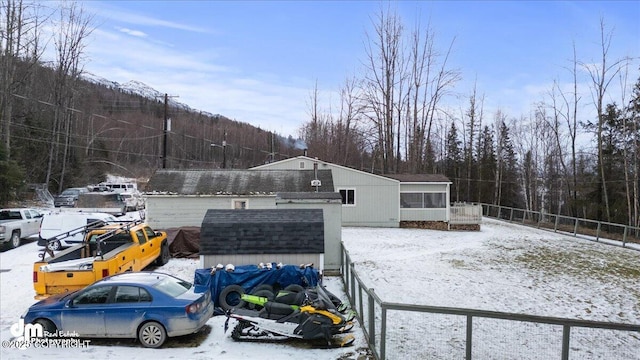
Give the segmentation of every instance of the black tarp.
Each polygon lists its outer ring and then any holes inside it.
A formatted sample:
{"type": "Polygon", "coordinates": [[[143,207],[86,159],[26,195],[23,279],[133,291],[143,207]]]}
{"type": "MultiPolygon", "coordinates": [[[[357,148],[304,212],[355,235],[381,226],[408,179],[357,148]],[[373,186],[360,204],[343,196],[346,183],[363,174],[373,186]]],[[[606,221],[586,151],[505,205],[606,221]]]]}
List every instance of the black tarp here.
{"type": "Polygon", "coordinates": [[[191,227],[170,228],[164,230],[167,234],[171,256],[175,258],[198,258],[200,249],[200,227],[193,226],[191,227]]]}

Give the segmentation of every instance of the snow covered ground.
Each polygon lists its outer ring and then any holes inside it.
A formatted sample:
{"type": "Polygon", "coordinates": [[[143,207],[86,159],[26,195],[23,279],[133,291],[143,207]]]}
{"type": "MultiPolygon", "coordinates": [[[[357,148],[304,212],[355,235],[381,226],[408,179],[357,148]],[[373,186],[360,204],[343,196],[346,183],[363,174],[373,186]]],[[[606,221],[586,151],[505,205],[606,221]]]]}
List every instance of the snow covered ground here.
{"type": "MultiPolygon", "coordinates": [[[[411,229],[388,229],[348,228],[343,230],[343,240],[358,273],[367,287],[373,288],[382,301],[400,303],[484,310],[640,325],[640,252],[491,219],[485,218],[480,232],[448,232],[411,229]]],[[[386,353],[396,359],[401,351],[410,358],[464,358],[465,317],[394,312],[388,325],[391,332],[386,353]],[[410,324],[411,331],[400,329],[410,324]]],[[[478,350],[481,359],[560,359],[561,327],[538,326],[534,329],[515,329],[522,324],[525,328],[531,324],[477,319],[473,320],[477,330],[474,334],[474,348],[486,346],[486,351],[478,350]],[[511,336],[519,331],[523,332],[509,340],[494,340],[511,336]]],[[[588,359],[640,359],[640,333],[582,330],[572,332],[571,358],[588,359]]]]}
{"type": "MultiPolygon", "coordinates": [[[[0,360],[17,359],[105,359],[109,358],[133,360],[138,359],[163,359],[167,358],[184,359],[248,360],[253,359],[339,359],[343,360],[358,359],[359,355],[367,353],[367,346],[358,324],[351,330],[356,337],[354,345],[346,348],[332,349],[309,348],[306,343],[299,341],[292,341],[276,343],[259,343],[237,342],[229,337],[235,322],[230,322],[229,331],[224,332],[225,316],[215,316],[208,321],[207,326],[196,335],[169,339],[161,349],[146,349],[131,340],[92,339],[87,348],[30,348],[22,350],[7,346],[12,337],[10,329],[20,318],[30,305],[35,304],[32,277],[33,264],[38,258],[39,248],[35,241],[25,242],[20,247],[0,253],[0,339],[2,343],[0,350],[0,360]]],[[[193,282],[195,270],[199,268],[199,261],[191,259],[171,259],[167,264],[154,270],[165,272],[193,282]]],[[[341,279],[337,277],[326,277],[323,282],[331,292],[339,296],[343,296],[341,279]]],[[[135,219],[137,214],[128,214],[135,219]]]]}
{"type": "MultiPolygon", "coordinates": [[[[343,228],[343,240],[361,277],[385,301],[488,310],[636,324],[640,324],[640,252],[592,242],[571,237],[485,218],[481,232],[450,232],[410,229],[343,228]]],[[[162,349],[146,349],[129,340],[92,340],[88,347],[79,349],[61,349],[57,348],[20,350],[3,346],[0,350],[0,359],[66,359],[74,357],[86,359],[120,358],[133,359],[179,358],[200,359],[357,359],[365,354],[366,343],[360,327],[355,327],[356,342],[353,347],[340,349],[309,349],[299,342],[269,343],[234,342],[224,330],[225,317],[218,316],[209,320],[205,329],[193,337],[170,339],[162,349]]],[[[0,253],[0,340],[4,343],[12,338],[10,328],[34,301],[31,278],[32,264],[37,259],[38,247],[34,241],[18,248],[0,253]]],[[[412,316],[393,329],[390,337],[404,335],[407,328],[416,328],[417,341],[386,349],[389,359],[443,358],[431,356],[431,345],[425,336],[442,337],[441,330],[452,330],[447,321],[439,321],[440,327],[428,335],[421,330],[428,318],[412,316]]],[[[640,333],[630,343],[615,338],[606,344],[584,337],[576,346],[592,346],[578,358],[606,358],[609,353],[625,359],[640,359],[638,352],[627,351],[626,346],[638,346],[640,339],[640,333]],[[623,348],[622,352],[612,352],[609,346],[623,348]]],[[[199,264],[197,260],[174,259],[159,269],[191,281],[199,264]]],[[[459,338],[465,339],[462,333],[444,340],[451,342],[451,353],[444,358],[458,359],[459,338]]],[[[342,296],[341,281],[337,278],[327,277],[325,283],[331,291],[342,296]]],[[[513,352],[475,358],[515,359],[513,352]]],[[[542,351],[536,358],[557,358],[542,351]]]]}

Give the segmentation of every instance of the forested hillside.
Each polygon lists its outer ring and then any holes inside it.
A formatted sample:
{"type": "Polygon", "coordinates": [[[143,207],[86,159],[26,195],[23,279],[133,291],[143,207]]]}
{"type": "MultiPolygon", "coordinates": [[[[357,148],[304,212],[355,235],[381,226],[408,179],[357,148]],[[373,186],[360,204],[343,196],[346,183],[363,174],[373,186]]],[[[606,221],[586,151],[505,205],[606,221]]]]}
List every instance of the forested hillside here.
{"type": "Polygon", "coordinates": [[[440,47],[434,28],[408,26],[399,15],[386,9],[372,16],[372,26],[364,40],[366,57],[359,73],[346,79],[333,104],[321,103],[321,88],[310,89],[309,119],[301,119],[299,139],[262,130],[249,119],[231,120],[223,114],[208,114],[177,102],[168,94],[92,78],[84,69],[84,47],[93,29],[90,16],[76,2],[66,2],[46,16],[36,10],[38,1],[0,0],[2,16],[0,68],[0,203],[17,196],[26,183],[45,183],[53,194],[67,187],[99,182],[108,173],[146,179],[158,168],[194,169],[245,168],[307,152],[309,156],[374,173],[443,173],[452,181],[451,200],[490,203],[634,225],[640,225],[639,187],[640,129],[640,79],[628,78],[638,70],[637,58],[614,58],[607,53],[615,35],[601,22],[600,53],[587,61],[573,56],[564,70],[568,79],[554,81],[544,97],[531,99],[532,109],[529,114],[511,114],[499,109],[486,110],[481,88],[465,89],[455,88],[464,71],[449,64],[455,41],[440,47]],[[44,46],[54,47],[54,60],[43,59],[44,46]],[[44,26],[52,27],[55,34],[44,37],[44,26]],[[65,20],[53,24],[54,16],[65,20]]]}

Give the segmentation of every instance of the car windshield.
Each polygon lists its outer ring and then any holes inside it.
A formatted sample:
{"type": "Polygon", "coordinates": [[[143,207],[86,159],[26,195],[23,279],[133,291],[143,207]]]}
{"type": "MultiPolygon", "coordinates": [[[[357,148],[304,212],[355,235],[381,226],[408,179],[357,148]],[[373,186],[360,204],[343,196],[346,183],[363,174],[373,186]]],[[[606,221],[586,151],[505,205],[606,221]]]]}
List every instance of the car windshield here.
{"type": "Polygon", "coordinates": [[[191,288],[192,284],[186,281],[171,277],[167,277],[153,285],[154,288],[173,297],[176,297],[182,294],[191,288]]]}
{"type": "Polygon", "coordinates": [[[71,195],[75,195],[79,193],[79,190],[75,189],[65,189],[61,194],[61,195],[66,196],[71,195]]]}

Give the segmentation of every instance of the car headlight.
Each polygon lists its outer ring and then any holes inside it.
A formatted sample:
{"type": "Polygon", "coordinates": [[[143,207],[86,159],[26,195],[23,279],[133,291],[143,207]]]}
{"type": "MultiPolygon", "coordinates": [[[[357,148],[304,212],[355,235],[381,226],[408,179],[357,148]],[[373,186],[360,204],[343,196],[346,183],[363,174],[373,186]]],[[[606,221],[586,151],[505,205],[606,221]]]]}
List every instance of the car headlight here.
{"type": "Polygon", "coordinates": [[[4,226],[0,226],[0,233],[4,233],[6,231],[6,227],[4,226]]]}

